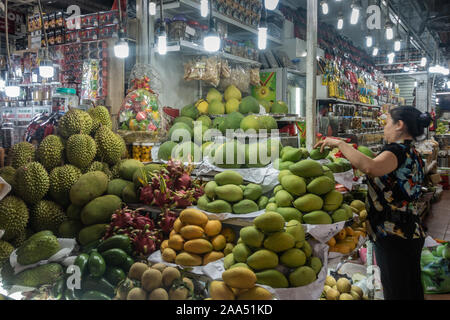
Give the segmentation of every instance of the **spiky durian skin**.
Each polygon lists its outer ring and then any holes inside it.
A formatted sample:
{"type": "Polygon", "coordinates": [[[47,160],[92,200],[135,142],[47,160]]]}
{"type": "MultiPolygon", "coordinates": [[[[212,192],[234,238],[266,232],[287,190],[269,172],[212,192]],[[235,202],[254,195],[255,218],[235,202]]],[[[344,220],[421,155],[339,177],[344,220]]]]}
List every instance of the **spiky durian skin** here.
{"type": "Polygon", "coordinates": [[[68,138],[73,135],[78,134],[87,134],[89,135],[92,131],[93,125],[93,121],[91,117],[88,113],[83,111],[79,109],[71,109],[60,119],[58,129],[59,134],[64,138],[68,138]]]}
{"type": "Polygon", "coordinates": [[[47,194],[50,185],[48,173],[45,169],[39,162],[33,162],[19,168],[16,172],[15,179],[16,184],[15,188],[17,195],[22,199],[28,204],[34,204],[41,200],[47,194]]]}
{"type": "Polygon", "coordinates": [[[56,203],[51,201],[43,200],[37,203],[31,210],[30,219],[32,229],[37,232],[45,230],[49,230],[56,234],[58,233],[59,227],[61,223],[68,219],[62,207],[56,203]]]}
{"type": "Polygon", "coordinates": [[[84,170],[91,164],[95,157],[97,152],[97,147],[95,142],[93,138],[86,134],[77,134],[72,136],[67,140],[66,149],[66,153],[67,159],[69,163],[83,170],[84,170]]]}
{"type": "Polygon", "coordinates": [[[21,142],[11,147],[9,154],[9,161],[11,166],[15,169],[17,169],[28,163],[33,162],[35,159],[35,155],[36,151],[35,147],[31,144],[27,142],[21,142]]]}
{"type": "Polygon", "coordinates": [[[103,162],[105,162],[112,166],[119,162],[123,155],[126,150],[125,143],[121,137],[116,134],[106,127],[102,126],[96,132],[95,139],[97,146],[97,157],[103,162]]]}
{"type": "Polygon", "coordinates": [[[72,165],[64,165],[66,166],[57,167],[53,169],[49,176],[50,180],[50,185],[49,194],[54,201],[63,206],[68,206],[70,203],[70,189],[78,180],[81,177],[82,173],[80,169],[72,165]]]}
{"type": "Polygon", "coordinates": [[[49,135],[42,141],[37,150],[36,156],[39,162],[43,165],[45,169],[49,172],[54,168],[58,166],[62,163],[64,155],[64,145],[62,140],[59,136],[53,135],[49,135]]]}
{"type": "Polygon", "coordinates": [[[12,196],[8,196],[0,201],[0,230],[4,230],[5,233],[2,239],[8,241],[13,239],[19,236],[25,229],[29,220],[29,212],[27,207],[24,201],[18,197],[12,196]]]}

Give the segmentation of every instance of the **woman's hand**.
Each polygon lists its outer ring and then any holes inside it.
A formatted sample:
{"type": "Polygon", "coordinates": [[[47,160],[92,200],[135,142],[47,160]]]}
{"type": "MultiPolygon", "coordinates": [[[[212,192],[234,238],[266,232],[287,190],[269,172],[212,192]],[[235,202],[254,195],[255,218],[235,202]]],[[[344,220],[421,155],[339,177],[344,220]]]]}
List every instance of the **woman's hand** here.
{"type": "Polygon", "coordinates": [[[332,149],[337,148],[341,145],[342,141],[338,139],[326,138],[326,139],[319,141],[314,147],[314,149],[320,147],[320,151],[321,153],[323,152],[325,147],[328,146],[332,148],[332,149]]]}

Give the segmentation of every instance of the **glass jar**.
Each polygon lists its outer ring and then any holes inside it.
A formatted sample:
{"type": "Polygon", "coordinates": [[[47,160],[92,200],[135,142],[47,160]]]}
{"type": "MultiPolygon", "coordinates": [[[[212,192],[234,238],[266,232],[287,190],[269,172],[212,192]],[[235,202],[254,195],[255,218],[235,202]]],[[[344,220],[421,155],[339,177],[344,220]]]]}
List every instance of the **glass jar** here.
{"type": "Polygon", "coordinates": [[[57,112],[61,114],[65,114],[70,108],[77,108],[79,105],[79,99],[76,94],[76,90],[71,88],[57,88],[55,93],[52,98],[52,112],[57,112]]]}
{"type": "Polygon", "coordinates": [[[226,39],[224,43],[225,44],[224,47],[224,52],[227,53],[232,54],[232,41],[228,39],[226,39]]]}
{"type": "Polygon", "coordinates": [[[184,15],[176,15],[172,20],[170,24],[169,31],[169,39],[172,41],[178,41],[182,39],[185,39],[185,35],[187,23],[187,20],[184,15]]]}
{"type": "Polygon", "coordinates": [[[197,21],[192,20],[188,21],[188,25],[186,28],[186,34],[189,41],[196,42],[202,39],[201,37],[202,33],[201,26],[199,22],[197,21]]]}
{"type": "Polygon", "coordinates": [[[154,145],[153,143],[142,143],[141,148],[141,150],[140,161],[145,163],[150,162],[152,162],[152,149],[154,145]]]}
{"type": "Polygon", "coordinates": [[[140,161],[141,157],[141,143],[138,143],[136,142],[132,144],[132,155],[134,160],[140,161]]]}

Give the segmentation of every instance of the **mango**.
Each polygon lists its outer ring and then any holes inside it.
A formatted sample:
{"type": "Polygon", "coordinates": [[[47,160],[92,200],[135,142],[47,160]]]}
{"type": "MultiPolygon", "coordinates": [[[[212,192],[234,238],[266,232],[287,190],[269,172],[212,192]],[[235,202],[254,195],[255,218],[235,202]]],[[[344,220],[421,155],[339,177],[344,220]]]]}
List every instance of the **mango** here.
{"type": "Polygon", "coordinates": [[[342,221],[346,221],[347,219],[347,214],[345,210],[343,209],[339,209],[335,211],[334,211],[332,215],[332,217],[333,223],[337,223],[342,221]]]}
{"type": "Polygon", "coordinates": [[[316,195],[312,194],[307,194],[299,198],[294,201],[294,207],[301,211],[303,213],[308,213],[314,211],[321,210],[323,206],[323,202],[324,203],[322,198],[316,195]]]}
{"type": "Polygon", "coordinates": [[[277,212],[278,206],[277,207],[276,203],[268,203],[268,204],[265,209],[266,212],[269,211],[277,212]]]}
{"type": "Polygon", "coordinates": [[[317,257],[311,257],[310,262],[309,264],[311,268],[315,271],[316,275],[319,273],[322,268],[323,265],[321,260],[317,257]]]}
{"type": "Polygon", "coordinates": [[[223,200],[218,200],[208,203],[206,212],[217,213],[232,213],[232,209],[231,205],[227,202],[223,200]]]}
{"type": "Polygon", "coordinates": [[[234,256],[233,253],[229,253],[231,254],[226,255],[224,259],[224,267],[226,270],[230,268],[230,267],[237,262],[234,260],[234,256]]]}
{"type": "Polygon", "coordinates": [[[271,197],[270,199],[269,197],[269,203],[275,203],[275,197],[271,197]]]}
{"type": "Polygon", "coordinates": [[[267,206],[269,202],[269,198],[265,196],[261,196],[258,201],[257,203],[258,205],[259,210],[264,210],[267,206]]]}
{"type": "Polygon", "coordinates": [[[296,248],[291,248],[283,253],[280,258],[281,263],[285,266],[291,268],[296,268],[302,266],[306,263],[306,257],[305,253],[301,250],[296,248]]]}
{"type": "Polygon", "coordinates": [[[289,175],[293,175],[293,173],[289,170],[284,170],[280,171],[280,172],[278,176],[278,181],[281,183],[282,178],[289,175]]]}
{"type": "Polygon", "coordinates": [[[281,161],[279,164],[279,170],[281,171],[285,170],[289,170],[289,169],[293,164],[294,166],[294,162],[288,161],[284,161],[286,162],[281,161]]]}
{"type": "Polygon", "coordinates": [[[321,164],[313,160],[303,160],[301,161],[296,163],[290,166],[289,169],[292,173],[300,177],[306,178],[310,177],[314,177],[323,175],[323,170],[321,164]]]}
{"type": "Polygon", "coordinates": [[[227,255],[231,253],[232,253],[233,247],[234,249],[234,244],[230,243],[227,243],[223,251],[224,254],[227,255]]]}
{"type": "Polygon", "coordinates": [[[290,234],[286,232],[278,232],[268,236],[264,241],[264,246],[265,248],[275,252],[282,252],[294,247],[295,245],[295,241],[294,237],[290,234]]]}
{"type": "Polygon", "coordinates": [[[251,254],[251,250],[243,243],[239,243],[234,247],[232,252],[233,254],[234,259],[236,262],[240,262],[244,263],[248,260],[247,259],[251,254]]]}
{"type": "Polygon", "coordinates": [[[175,235],[168,239],[168,247],[169,247],[177,251],[182,250],[184,245],[184,239],[179,234],[175,234],[175,235]]]}
{"type": "Polygon", "coordinates": [[[283,217],[278,213],[269,211],[259,216],[254,219],[254,225],[260,230],[265,233],[277,232],[283,230],[285,225],[285,221],[283,217]]]}
{"type": "Polygon", "coordinates": [[[331,191],[325,195],[324,200],[323,210],[328,212],[331,211],[337,210],[341,205],[343,201],[343,196],[340,192],[336,190],[331,191]]]}
{"type": "Polygon", "coordinates": [[[292,220],[288,222],[286,226],[286,232],[290,234],[294,239],[296,243],[300,242],[305,241],[305,232],[303,227],[301,223],[296,220],[292,220]]]}
{"type": "Polygon", "coordinates": [[[237,295],[237,300],[271,300],[273,299],[272,295],[267,289],[257,286],[254,287],[248,290],[241,292],[237,295]]]}
{"type": "Polygon", "coordinates": [[[312,248],[308,241],[305,241],[303,245],[302,249],[308,259],[309,258],[312,256],[312,248]]]}
{"type": "Polygon", "coordinates": [[[315,271],[310,267],[306,266],[302,266],[297,269],[289,275],[289,280],[291,287],[297,287],[309,285],[317,279],[315,271]]]}
{"type": "Polygon", "coordinates": [[[122,193],[125,188],[126,187],[131,184],[134,188],[134,186],[133,182],[121,179],[115,179],[108,182],[107,194],[111,195],[115,195],[119,197],[123,196],[122,195],[122,193]]]}
{"type": "Polygon", "coordinates": [[[248,184],[245,188],[244,195],[243,195],[245,199],[248,199],[253,201],[257,201],[262,195],[262,188],[260,185],[254,184],[248,184]]]}
{"type": "Polygon", "coordinates": [[[211,239],[212,246],[213,244],[213,249],[216,251],[220,251],[224,249],[226,245],[226,240],[224,236],[220,234],[211,239]]]}
{"type": "Polygon", "coordinates": [[[240,230],[240,236],[243,242],[244,243],[250,247],[259,248],[261,247],[264,239],[264,234],[255,227],[253,226],[247,226],[249,227],[245,227],[240,230]]]}
{"type": "Polygon", "coordinates": [[[292,148],[294,149],[290,149],[284,152],[282,157],[282,161],[286,161],[295,162],[293,163],[300,161],[302,157],[302,152],[300,149],[292,148]]]}
{"type": "Polygon", "coordinates": [[[246,268],[240,267],[236,267],[238,268],[229,269],[222,273],[222,278],[225,283],[230,287],[240,289],[249,289],[254,287],[257,280],[257,278],[254,272],[246,268]]]}
{"type": "Polygon", "coordinates": [[[282,190],[284,190],[283,186],[281,185],[279,185],[275,187],[273,191],[273,194],[275,194],[282,190]]]}
{"type": "Polygon", "coordinates": [[[219,251],[213,251],[208,253],[203,256],[203,265],[207,265],[208,263],[216,261],[223,258],[224,257],[224,253],[219,251]]]}
{"type": "Polygon", "coordinates": [[[277,212],[282,215],[286,222],[288,222],[292,220],[296,220],[300,222],[302,221],[302,213],[298,210],[294,208],[288,207],[278,207],[280,208],[276,208],[276,212],[277,212]]]}
{"type": "Polygon", "coordinates": [[[329,168],[325,166],[323,166],[324,176],[326,176],[331,179],[331,180],[335,182],[335,178],[332,170],[329,168]]]}
{"type": "Polygon", "coordinates": [[[320,152],[320,149],[313,149],[310,153],[310,158],[314,160],[319,160],[324,159],[328,156],[329,152],[329,151],[330,150],[326,149],[322,152],[320,152]]]}
{"type": "Polygon", "coordinates": [[[273,288],[287,288],[289,287],[289,283],[285,276],[279,271],[274,269],[268,269],[270,270],[266,270],[256,273],[257,281],[255,281],[259,284],[269,286],[273,288]]]}
{"type": "Polygon", "coordinates": [[[180,214],[179,218],[185,225],[189,224],[201,226],[205,225],[208,221],[208,216],[207,218],[206,214],[199,210],[193,209],[184,209],[180,214]]]}
{"type": "Polygon", "coordinates": [[[321,176],[321,177],[315,179],[308,184],[307,189],[308,192],[314,194],[319,195],[323,195],[328,193],[333,190],[334,190],[335,186],[335,183],[329,178],[325,176],[321,176]]]}
{"type": "Polygon", "coordinates": [[[224,282],[220,281],[212,281],[210,284],[209,289],[209,293],[213,301],[214,300],[235,300],[235,296],[232,291],[230,287],[224,282]]]}
{"type": "Polygon", "coordinates": [[[207,207],[210,202],[210,201],[206,194],[202,196],[197,200],[197,207],[202,210],[207,210],[207,207]]]}
{"type": "Polygon", "coordinates": [[[214,181],[216,182],[218,186],[221,186],[229,184],[238,185],[242,185],[243,183],[243,178],[239,173],[229,170],[231,171],[225,171],[215,175],[214,181]]]}
{"type": "Polygon", "coordinates": [[[355,200],[351,202],[350,206],[356,208],[359,212],[365,209],[365,203],[359,200],[355,200]]]}
{"type": "Polygon", "coordinates": [[[121,208],[122,199],[114,195],[107,195],[95,199],[91,201],[82,209],[81,214],[81,220],[84,225],[89,225],[103,223],[110,223],[111,217],[115,211],[121,208]]]}
{"type": "Polygon", "coordinates": [[[204,231],[200,226],[192,225],[188,225],[183,227],[180,229],[180,234],[184,239],[189,240],[198,238],[202,238],[204,235],[204,231]]]}
{"type": "Polygon", "coordinates": [[[183,247],[186,252],[197,254],[204,254],[212,251],[213,247],[212,243],[205,239],[193,239],[195,240],[190,240],[186,242],[185,242],[183,247]]]}
{"type": "Polygon", "coordinates": [[[221,234],[223,234],[225,236],[227,243],[234,243],[235,241],[236,235],[234,231],[230,227],[226,227],[222,229],[221,234]]]}
{"type": "Polygon", "coordinates": [[[253,271],[246,263],[236,263],[229,268],[230,269],[236,268],[240,267],[243,267],[253,271]]]}
{"type": "Polygon", "coordinates": [[[332,224],[333,222],[331,217],[326,212],[322,211],[314,211],[312,212],[304,215],[303,218],[304,223],[309,224],[332,224]]]}
{"type": "Polygon", "coordinates": [[[294,199],[290,193],[284,190],[280,190],[275,196],[275,201],[278,207],[287,207],[291,206],[294,199]]]}
{"type": "Polygon", "coordinates": [[[263,249],[257,251],[250,256],[249,256],[247,260],[247,264],[253,269],[258,271],[267,269],[271,269],[276,268],[279,262],[279,259],[277,254],[273,252],[268,250],[263,249]]]}
{"type": "Polygon", "coordinates": [[[233,185],[226,185],[222,186],[219,186],[215,188],[215,192],[218,199],[227,201],[228,202],[237,202],[242,200],[244,195],[244,194],[242,190],[239,186],[233,185]]]}
{"type": "Polygon", "coordinates": [[[218,235],[222,230],[222,224],[220,220],[209,220],[206,224],[204,228],[204,231],[207,236],[212,237],[218,235]]]}
{"type": "Polygon", "coordinates": [[[281,183],[284,189],[292,195],[296,196],[300,196],[306,193],[306,184],[304,179],[300,177],[293,175],[288,175],[284,177],[283,176],[281,183]]]}
{"type": "Polygon", "coordinates": [[[253,201],[251,200],[245,199],[233,205],[232,210],[234,214],[246,214],[258,211],[259,209],[258,205],[253,201]]]}
{"type": "Polygon", "coordinates": [[[214,181],[209,181],[205,186],[204,190],[207,197],[212,200],[216,198],[216,195],[215,190],[217,187],[218,186],[216,182],[214,181]]]}
{"type": "Polygon", "coordinates": [[[342,210],[343,208],[346,212],[347,216],[347,220],[352,218],[353,216],[353,214],[352,207],[347,205],[348,204],[342,204],[341,207],[342,210]]]}

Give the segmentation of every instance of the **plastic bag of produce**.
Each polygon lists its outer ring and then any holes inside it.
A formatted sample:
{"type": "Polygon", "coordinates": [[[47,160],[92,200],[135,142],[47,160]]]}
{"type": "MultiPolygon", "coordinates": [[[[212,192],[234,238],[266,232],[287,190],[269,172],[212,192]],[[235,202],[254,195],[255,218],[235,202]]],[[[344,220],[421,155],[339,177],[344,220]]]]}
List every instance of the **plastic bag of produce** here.
{"type": "Polygon", "coordinates": [[[450,251],[447,243],[437,247],[431,251],[428,249],[423,249],[421,258],[422,282],[425,294],[437,294],[450,293],[450,251]]]}

